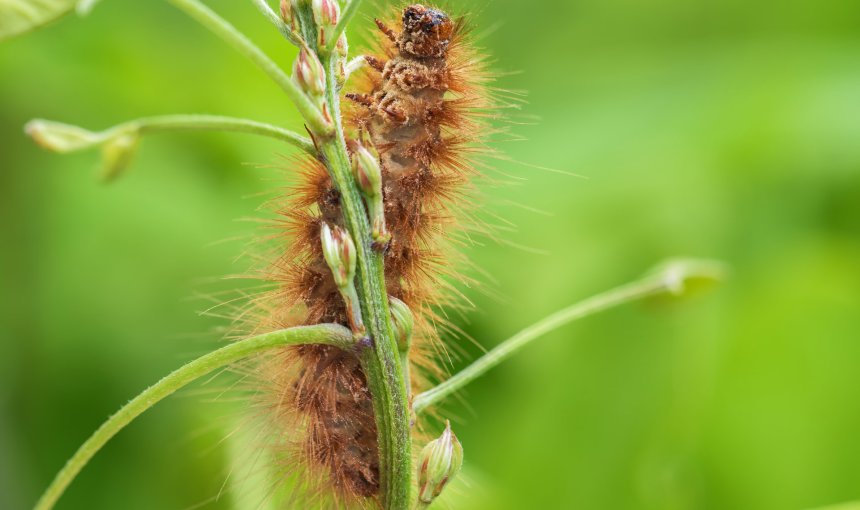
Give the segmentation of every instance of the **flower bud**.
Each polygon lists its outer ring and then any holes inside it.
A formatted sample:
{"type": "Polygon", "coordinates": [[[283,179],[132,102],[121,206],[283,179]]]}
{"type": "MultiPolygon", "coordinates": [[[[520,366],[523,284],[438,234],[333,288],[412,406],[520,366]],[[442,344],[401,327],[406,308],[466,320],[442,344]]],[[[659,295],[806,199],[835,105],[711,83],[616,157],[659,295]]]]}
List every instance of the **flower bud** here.
{"type": "Polygon", "coordinates": [[[103,142],[103,136],[76,126],[45,120],[33,120],[26,124],[24,132],[43,148],[60,153],[67,153],[94,147],[103,142]]]}
{"type": "Polygon", "coordinates": [[[337,24],[340,16],[340,9],[336,0],[312,0],[312,8],[315,21],[321,27],[333,26],[337,24]]]}
{"type": "Polygon", "coordinates": [[[49,150],[60,153],[67,153],[89,149],[101,146],[102,156],[102,178],[107,181],[114,179],[126,169],[132,160],[139,144],[139,133],[135,128],[127,127],[120,131],[115,129],[99,133],[93,132],[76,126],[51,121],[39,120],[34,120],[25,125],[25,132],[41,146],[49,150]]]}
{"type": "Polygon", "coordinates": [[[391,236],[386,227],[382,187],[382,173],[379,161],[379,156],[369,141],[364,142],[353,141],[349,143],[353,153],[352,158],[352,169],[359,188],[366,202],[371,223],[371,232],[374,242],[374,246],[378,249],[384,249],[389,243],[391,236]]]}
{"type": "Polygon", "coordinates": [[[394,331],[400,353],[405,353],[409,351],[414,324],[414,318],[412,313],[408,306],[402,301],[394,297],[389,296],[389,304],[394,331]]]}
{"type": "Polygon", "coordinates": [[[336,77],[338,88],[342,88],[345,84],[347,79],[346,62],[346,58],[339,58],[337,61],[336,73],[336,77]]]}
{"type": "Polygon", "coordinates": [[[298,35],[300,31],[300,21],[297,15],[298,10],[300,6],[299,3],[303,0],[281,0],[280,5],[280,15],[281,19],[289,28],[294,34],[298,35]]]}
{"type": "Polygon", "coordinates": [[[382,178],[378,155],[375,154],[375,150],[371,151],[358,142],[351,144],[353,149],[352,168],[353,172],[362,194],[368,197],[379,197],[382,193],[382,178]]]}
{"type": "Polygon", "coordinates": [[[312,10],[315,21],[319,29],[319,39],[318,43],[320,48],[326,47],[329,40],[332,36],[336,25],[340,16],[340,9],[337,0],[312,0],[312,10]]]}
{"type": "Polygon", "coordinates": [[[448,420],[444,433],[437,439],[432,441],[425,446],[420,455],[418,477],[418,498],[421,503],[428,504],[432,503],[440,494],[449,481],[459,472],[463,461],[463,451],[462,446],[451,430],[448,420]]]}
{"type": "Polygon", "coordinates": [[[355,246],[349,234],[337,225],[333,229],[324,221],[321,228],[321,239],[324,257],[332,272],[336,285],[342,289],[352,285],[356,270],[357,259],[355,246]]]}
{"type": "Polygon", "coordinates": [[[140,138],[138,132],[135,130],[121,134],[110,139],[103,144],[102,149],[102,180],[109,181],[113,180],[122,174],[130,164],[136,153],[139,143],[140,138]]]}
{"type": "Polygon", "coordinates": [[[343,58],[347,57],[349,53],[348,50],[348,42],[345,31],[340,36],[336,45],[336,50],[339,56],[343,58]]]}
{"type": "Polygon", "coordinates": [[[357,256],[355,246],[349,234],[338,226],[331,227],[323,221],[321,228],[321,242],[324,257],[332,273],[333,278],[344,301],[350,327],[357,340],[365,338],[366,329],[363,323],[359,298],[354,284],[357,262],[357,256]]]}
{"type": "Polygon", "coordinates": [[[292,0],[281,0],[280,5],[280,12],[282,21],[290,26],[292,23],[292,0]]]}
{"type": "Polygon", "coordinates": [[[325,72],[323,66],[317,57],[315,53],[305,46],[301,50],[297,58],[294,63],[293,75],[293,79],[299,87],[309,95],[313,97],[322,97],[325,92],[326,83],[325,72]]]}

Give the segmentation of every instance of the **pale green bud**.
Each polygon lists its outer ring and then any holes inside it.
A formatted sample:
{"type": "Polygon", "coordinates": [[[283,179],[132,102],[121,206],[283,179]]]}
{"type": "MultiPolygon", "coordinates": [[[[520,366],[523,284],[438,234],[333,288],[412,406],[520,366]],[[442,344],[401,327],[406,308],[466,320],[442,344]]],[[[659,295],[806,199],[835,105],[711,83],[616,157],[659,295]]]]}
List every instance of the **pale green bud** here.
{"type": "Polygon", "coordinates": [[[332,272],[336,285],[342,289],[351,286],[356,272],[357,259],[355,246],[349,234],[339,226],[329,227],[328,223],[323,223],[321,229],[321,240],[324,257],[332,272]]]}
{"type": "Polygon", "coordinates": [[[298,86],[308,95],[318,98],[324,96],[326,85],[326,81],[324,68],[315,53],[305,46],[301,50],[294,63],[293,74],[293,79],[298,86]]]}
{"type": "Polygon", "coordinates": [[[280,5],[280,13],[281,19],[292,31],[296,30],[293,7],[292,4],[292,0],[281,0],[280,5]]]}
{"type": "Polygon", "coordinates": [[[351,144],[353,149],[352,168],[353,172],[362,194],[368,197],[379,197],[382,193],[382,173],[378,156],[372,151],[359,142],[351,144]]]}
{"type": "Polygon", "coordinates": [[[394,297],[389,296],[389,304],[395,335],[400,353],[408,352],[414,327],[414,318],[412,313],[408,306],[402,301],[394,297]]]}
{"type": "Polygon", "coordinates": [[[136,153],[139,143],[140,138],[137,131],[129,131],[129,132],[118,135],[106,141],[102,147],[102,178],[106,181],[110,181],[116,178],[122,174],[130,164],[136,153]]]}
{"type": "Polygon", "coordinates": [[[336,0],[312,0],[312,8],[315,21],[320,26],[333,26],[337,24],[340,16],[340,8],[336,0]]]}
{"type": "Polygon", "coordinates": [[[93,148],[101,146],[102,156],[102,176],[104,180],[112,180],[121,174],[132,161],[139,143],[139,133],[136,129],[129,127],[121,131],[109,130],[101,133],[97,133],[72,125],[57,122],[42,120],[34,120],[25,125],[25,132],[41,146],[49,150],[60,153],[69,153],[93,148]]]}
{"type": "Polygon", "coordinates": [[[105,138],[101,135],[76,126],[45,120],[33,120],[26,124],[25,133],[41,146],[49,150],[60,153],[67,153],[92,148],[102,143],[105,138]]]}
{"type": "Polygon", "coordinates": [[[336,45],[336,49],[340,57],[345,58],[349,55],[348,48],[348,42],[345,31],[340,36],[336,45]]]}
{"type": "Polygon", "coordinates": [[[337,0],[312,0],[312,10],[315,21],[319,29],[319,39],[318,43],[320,48],[326,47],[330,38],[333,36],[334,29],[340,17],[340,9],[337,0]]]}
{"type": "Polygon", "coordinates": [[[281,0],[280,5],[280,16],[282,21],[289,27],[292,32],[298,36],[300,31],[300,20],[297,14],[301,3],[307,3],[307,0],[281,0]]]}
{"type": "Polygon", "coordinates": [[[352,168],[355,179],[367,205],[371,226],[374,245],[377,249],[384,249],[392,238],[386,227],[382,187],[382,173],[378,154],[370,141],[366,139],[364,143],[357,141],[351,141],[350,146],[352,153],[352,168]]]}
{"type": "Polygon", "coordinates": [[[357,262],[357,255],[355,246],[349,234],[338,226],[331,227],[323,221],[321,228],[321,242],[324,257],[332,273],[333,278],[344,301],[350,326],[356,339],[364,338],[366,329],[363,323],[359,299],[354,284],[357,262]]]}
{"type": "Polygon", "coordinates": [[[429,504],[440,495],[443,489],[458,472],[462,466],[463,458],[463,451],[462,446],[451,430],[449,421],[447,421],[445,430],[439,438],[428,443],[422,451],[419,459],[418,482],[418,498],[421,503],[429,504]]]}

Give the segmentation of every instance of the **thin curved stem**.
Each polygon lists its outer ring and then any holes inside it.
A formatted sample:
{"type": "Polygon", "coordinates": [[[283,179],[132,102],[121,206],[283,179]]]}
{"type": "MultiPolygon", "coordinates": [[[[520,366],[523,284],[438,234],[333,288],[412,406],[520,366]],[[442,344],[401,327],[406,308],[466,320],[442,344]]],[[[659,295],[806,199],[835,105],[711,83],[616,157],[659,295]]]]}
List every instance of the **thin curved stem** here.
{"type": "Polygon", "coordinates": [[[252,2],[257,8],[281,33],[286,39],[297,47],[301,46],[301,43],[290,28],[272,8],[266,0],[251,0],[252,2]]]}
{"type": "Polygon", "coordinates": [[[46,148],[58,152],[73,152],[97,146],[120,135],[129,133],[142,134],[181,131],[222,131],[246,133],[269,137],[289,143],[311,154],[317,153],[310,139],[292,131],[276,126],[246,119],[207,115],[179,114],[141,118],[125,122],[99,132],[88,131],[73,125],[41,119],[32,119],[25,127],[25,132],[46,148]],[[50,143],[57,142],[62,133],[66,133],[65,144],[50,143]],[[69,134],[77,135],[74,139],[68,139],[69,134]]]}
{"type": "Polygon", "coordinates": [[[350,348],[354,342],[351,331],[341,326],[327,324],[281,330],[236,342],[201,357],[176,370],[141,393],[124,406],[96,430],[69,460],[57,475],[36,504],[33,510],[50,510],[84,466],[111,438],[142,413],[160,401],[191,382],[213,371],[255,354],[278,347],[303,344],[320,344],[335,345],[342,348],[350,348]]]}
{"type": "Polygon", "coordinates": [[[362,0],[351,0],[345,7],[329,41],[326,43],[326,51],[330,53],[336,46],[339,38],[357,12],[362,0]]]}
{"type": "Polygon", "coordinates": [[[347,64],[345,68],[345,79],[349,79],[351,75],[363,68],[366,64],[366,60],[365,56],[361,55],[350,60],[347,64]]]}
{"type": "Polygon", "coordinates": [[[269,137],[286,142],[306,152],[314,154],[316,149],[310,139],[295,132],[278,126],[246,119],[218,116],[189,114],[191,115],[170,115],[151,117],[133,120],[111,128],[110,131],[116,132],[128,129],[138,129],[140,133],[153,133],[179,131],[223,131],[253,134],[269,137]]]}
{"type": "Polygon", "coordinates": [[[196,0],[167,0],[227,42],[255,64],[275,81],[284,91],[288,97],[296,106],[311,130],[316,133],[328,133],[332,127],[325,120],[320,110],[299,88],[281,68],[273,61],[258,47],[233,26],[210,9],[196,0]]]}
{"type": "Polygon", "coordinates": [[[419,413],[460,389],[538,338],[569,323],[616,306],[657,294],[669,293],[679,295],[683,293],[688,282],[695,279],[720,280],[725,272],[724,266],[720,262],[694,260],[680,260],[667,263],[657,271],[638,280],[597,295],[561,310],[526,328],[503,342],[470,365],[438,386],[417,395],[413,402],[414,413],[419,413]]]}

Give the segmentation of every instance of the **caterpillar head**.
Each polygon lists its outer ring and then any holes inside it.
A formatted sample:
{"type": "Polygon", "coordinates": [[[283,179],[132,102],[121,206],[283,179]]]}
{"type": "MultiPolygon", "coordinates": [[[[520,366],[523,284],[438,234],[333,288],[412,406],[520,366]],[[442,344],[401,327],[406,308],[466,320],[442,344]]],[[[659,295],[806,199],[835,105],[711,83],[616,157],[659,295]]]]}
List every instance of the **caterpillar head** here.
{"type": "Polygon", "coordinates": [[[454,28],[454,24],[447,14],[437,9],[429,8],[419,4],[415,4],[404,9],[402,18],[403,30],[398,42],[400,50],[411,54],[417,57],[434,58],[443,57],[447,51],[454,28]]]}

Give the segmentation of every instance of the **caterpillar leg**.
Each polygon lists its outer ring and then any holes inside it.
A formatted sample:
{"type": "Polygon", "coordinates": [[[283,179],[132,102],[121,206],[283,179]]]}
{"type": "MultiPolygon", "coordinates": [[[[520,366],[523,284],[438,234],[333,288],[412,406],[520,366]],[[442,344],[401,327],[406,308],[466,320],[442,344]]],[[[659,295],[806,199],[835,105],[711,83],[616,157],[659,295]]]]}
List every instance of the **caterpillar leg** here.
{"type": "Polygon", "coordinates": [[[365,60],[369,66],[381,73],[383,72],[386,64],[387,63],[373,56],[367,55],[369,56],[365,56],[365,60]]]}
{"type": "Polygon", "coordinates": [[[380,110],[386,114],[390,119],[397,123],[401,124],[405,124],[409,119],[408,115],[399,108],[395,106],[389,105],[380,106],[380,110]]]}
{"type": "Polygon", "coordinates": [[[373,98],[369,94],[348,93],[344,96],[348,99],[360,105],[364,106],[368,108],[372,108],[374,104],[373,98]]]}
{"type": "Polygon", "coordinates": [[[397,42],[398,37],[395,31],[389,27],[383,22],[378,19],[374,20],[379,29],[389,40],[393,42],[397,42]]]}

